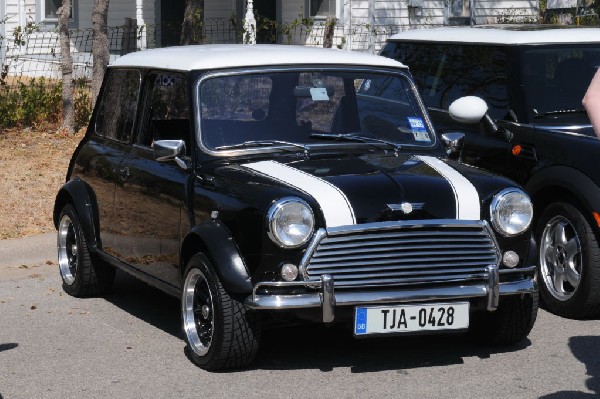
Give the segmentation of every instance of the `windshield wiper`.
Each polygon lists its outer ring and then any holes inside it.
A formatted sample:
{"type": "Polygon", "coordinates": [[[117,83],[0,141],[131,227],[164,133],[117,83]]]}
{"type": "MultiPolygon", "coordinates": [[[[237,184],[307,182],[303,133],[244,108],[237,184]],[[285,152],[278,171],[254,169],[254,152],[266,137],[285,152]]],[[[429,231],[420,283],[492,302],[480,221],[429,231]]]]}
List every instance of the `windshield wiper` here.
{"type": "Polygon", "coordinates": [[[348,141],[352,141],[366,143],[378,143],[385,144],[393,148],[396,153],[402,148],[400,144],[387,140],[373,137],[365,136],[359,133],[346,133],[342,134],[326,133],[313,133],[309,136],[312,138],[322,138],[335,140],[348,141]]]}
{"type": "MultiPolygon", "coordinates": [[[[309,146],[297,143],[285,141],[277,140],[251,140],[240,143],[216,147],[215,146],[215,150],[223,150],[242,149],[246,148],[267,147],[272,147],[278,145],[293,146],[291,147],[302,149],[304,152],[305,156],[309,156],[309,146]]],[[[295,151],[288,148],[280,147],[278,149],[295,151]]]]}
{"type": "Polygon", "coordinates": [[[575,109],[565,109],[549,111],[544,112],[540,113],[535,109],[533,109],[535,116],[535,118],[539,118],[548,116],[553,115],[561,115],[565,114],[582,113],[586,113],[586,110],[582,108],[579,108],[575,109]]]}

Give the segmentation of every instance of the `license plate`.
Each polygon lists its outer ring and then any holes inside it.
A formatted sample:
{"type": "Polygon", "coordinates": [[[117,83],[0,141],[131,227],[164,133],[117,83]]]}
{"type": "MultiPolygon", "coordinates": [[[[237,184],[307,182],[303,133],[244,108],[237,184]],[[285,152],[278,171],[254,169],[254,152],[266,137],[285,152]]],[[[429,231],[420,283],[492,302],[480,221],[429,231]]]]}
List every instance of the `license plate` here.
{"type": "Polygon", "coordinates": [[[355,316],[354,335],[360,335],[395,333],[446,330],[466,329],[469,325],[469,302],[462,302],[458,303],[444,303],[416,304],[397,306],[355,307],[355,316]]]}

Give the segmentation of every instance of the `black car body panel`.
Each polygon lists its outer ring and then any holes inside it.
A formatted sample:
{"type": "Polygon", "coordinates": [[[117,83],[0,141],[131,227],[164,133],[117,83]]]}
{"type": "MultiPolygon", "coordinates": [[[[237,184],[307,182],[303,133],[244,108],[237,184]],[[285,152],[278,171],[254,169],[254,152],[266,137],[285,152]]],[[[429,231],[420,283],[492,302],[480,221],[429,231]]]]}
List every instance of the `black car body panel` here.
{"type": "MultiPolygon", "coordinates": [[[[373,306],[399,306],[412,303],[439,304],[441,310],[462,308],[460,332],[468,328],[471,317],[476,330],[483,317],[501,318],[525,305],[524,323],[508,335],[494,330],[492,340],[519,341],[530,331],[537,309],[530,221],[530,201],[517,184],[510,180],[447,158],[409,75],[400,63],[375,56],[273,46],[202,46],[149,52],[148,59],[133,53],[109,68],[88,131],[74,155],[65,184],[56,199],[55,220],[59,233],[59,262],[66,292],[79,296],[100,292],[110,286],[110,276],[98,258],[182,299],[182,319],[194,363],[211,368],[231,367],[210,350],[210,344],[219,345],[227,329],[216,317],[232,317],[227,308],[245,315],[230,321],[247,335],[238,345],[255,342],[248,337],[258,331],[253,319],[289,313],[296,318],[329,322],[350,322],[358,305],[365,313],[373,306]],[[232,49],[246,53],[268,54],[273,64],[242,66],[244,61],[232,56],[232,49]],[[166,55],[175,53],[183,69],[171,67],[166,55]],[[80,268],[96,278],[97,285],[82,281],[80,268]],[[297,52],[316,58],[309,63],[297,56],[297,52]]],[[[231,349],[234,353],[254,353],[253,344],[248,347],[231,349]]],[[[243,363],[255,356],[243,355],[243,363]]]]}

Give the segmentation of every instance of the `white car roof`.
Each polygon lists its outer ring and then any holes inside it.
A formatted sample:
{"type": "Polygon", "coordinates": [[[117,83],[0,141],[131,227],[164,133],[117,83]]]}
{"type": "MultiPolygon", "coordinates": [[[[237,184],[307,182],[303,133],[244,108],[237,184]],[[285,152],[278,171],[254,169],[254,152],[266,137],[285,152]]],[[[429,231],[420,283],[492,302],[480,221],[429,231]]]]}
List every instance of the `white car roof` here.
{"type": "Polygon", "coordinates": [[[119,58],[110,66],[156,68],[186,71],[225,68],[248,67],[268,65],[319,65],[324,64],[380,67],[407,68],[401,63],[381,56],[336,49],[328,49],[289,45],[245,45],[226,44],[222,45],[199,45],[170,47],[142,51],[128,54],[119,58]]]}
{"type": "Polygon", "coordinates": [[[527,30],[527,25],[518,27],[513,26],[502,28],[485,26],[473,27],[451,27],[424,29],[420,29],[402,32],[392,36],[388,41],[424,41],[454,43],[474,43],[507,45],[569,43],[600,43],[600,28],[544,28],[532,30],[527,30]]]}

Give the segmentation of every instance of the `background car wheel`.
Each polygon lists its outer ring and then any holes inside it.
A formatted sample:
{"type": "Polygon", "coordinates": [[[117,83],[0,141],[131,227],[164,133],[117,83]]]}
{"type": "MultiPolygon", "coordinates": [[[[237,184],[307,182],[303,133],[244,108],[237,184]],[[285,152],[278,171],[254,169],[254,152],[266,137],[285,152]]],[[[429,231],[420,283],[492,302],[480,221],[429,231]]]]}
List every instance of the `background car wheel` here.
{"type": "Polygon", "coordinates": [[[111,288],[115,274],[115,269],[109,266],[93,260],[88,248],[80,223],[74,208],[71,204],[66,204],[62,210],[59,218],[57,242],[59,270],[62,278],[64,291],[75,297],[83,297],[103,294],[111,288]]]}
{"type": "Polygon", "coordinates": [[[550,311],[561,316],[573,318],[584,318],[600,314],[600,248],[588,222],[578,209],[568,203],[555,203],[545,209],[540,219],[536,234],[538,239],[539,259],[537,278],[541,296],[543,302],[550,311]]]}
{"type": "Polygon", "coordinates": [[[203,254],[197,254],[190,261],[186,269],[181,302],[183,328],[186,341],[188,355],[195,364],[207,370],[214,370],[240,368],[250,364],[256,356],[258,350],[261,333],[261,329],[257,314],[248,310],[244,304],[232,298],[222,286],[208,259],[203,254]]]}
{"type": "Polygon", "coordinates": [[[498,309],[492,312],[487,312],[473,316],[469,330],[469,333],[475,337],[477,341],[485,344],[496,345],[510,345],[518,343],[527,337],[533,326],[537,317],[539,301],[538,293],[519,296],[505,296],[501,297],[498,309]]]}

